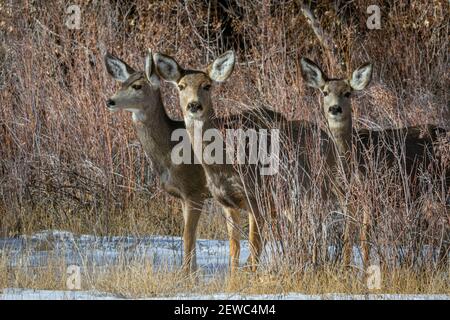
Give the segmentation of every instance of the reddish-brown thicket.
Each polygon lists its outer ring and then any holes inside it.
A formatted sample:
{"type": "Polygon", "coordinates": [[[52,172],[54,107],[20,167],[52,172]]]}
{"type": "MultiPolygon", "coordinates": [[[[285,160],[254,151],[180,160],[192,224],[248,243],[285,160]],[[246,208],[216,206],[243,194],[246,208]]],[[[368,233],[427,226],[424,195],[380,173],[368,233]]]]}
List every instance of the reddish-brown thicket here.
{"type": "MultiPolygon", "coordinates": [[[[143,218],[152,210],[161,211],[159,203],[168,203],[167,213],[176,202],[160,191],[151,166],[137,141],[129,114],[109,114],[104,102],[114,91],[116,84],[106,73],[103,61],[105,49],[121,57],[136,68],[142,68],[146,48],[171,54],[186,67],[201,68],[225,50],[234,49],[238,56],[238,63],[231,80],[214,89],[216,112],[221,115],[239,112],[243,108],[265,105],[293,119],[304,119],[321,124],[325,123],[316,93],[306,87],[301,78],[299,60],[301,56],[307,56],[321,64],[329,75],[346,76],[328,57],[304,18],[296,1],[174,1],[150,2],[142,0],[126,1],[74,1],[81,9],[80,30],[66,27],[68,1],[8,1],[0,4],[0,99],[0,234],[7,235],[63,225],[66,220],[74,219],[84,224],[83,231],[111,232],[113,222],[126,220],[121,213],[130,208],[141,208],[143,218]],[[45,212],[46,219],[33,219],[34,212],[45,212]]],[[[448,95],[449,81],[448,54],[449,10],[447,1],[415,1],[411,3],[376,1],[381,9],[381,30],[367,29],[367,8],[374,1],[364,0],[355,2],[312,1],[311,6],[325,31],[332,35],[349,71],[366,60],[374,63],[375,73],[371,87],[354,102],[355,126],[360,127],[380,128],[432,123],[445,127],[449,125],[448,95]]],[[[421,244],[429,244],[440,228],[418,228],[417,212],[406,199],[399,206],[396,185],[389,185],[390,178],[374,172],[361,186],[353,186],[360,209],[372,212],[377,219],[370,231],[377,245],[410,243],[419,233],[421,244]]],[[[324,256],[327,244],[334,243],[338,229],[318,197],[301,206],[308,209],[299,217],[297,251],[309,254],[308,243],[322,244],[320,256],[324,256]]],[[[432,224],[449,218],[445,200],[446,190],[433,190],[426,195],[433,200],[430,209],[437,217],[432,224]]],[[[175,91],[170,85],[163,85],[165,105],[172,118],[181,118],[175,91]]]]}

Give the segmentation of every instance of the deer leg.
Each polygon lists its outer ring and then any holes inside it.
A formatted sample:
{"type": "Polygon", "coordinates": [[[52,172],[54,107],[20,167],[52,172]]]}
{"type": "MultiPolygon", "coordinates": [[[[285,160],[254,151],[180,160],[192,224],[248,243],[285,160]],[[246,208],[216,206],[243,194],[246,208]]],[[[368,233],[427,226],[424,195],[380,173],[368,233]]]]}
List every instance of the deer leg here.
{"type": "Polygon", "coordinates": [[[183,203],[184,230],[183,236],[184,248],[183,270],[188,274],[192,273],[196,271],[196,232],[203,202],[203,200],[198,201],[186,200],[183,203]]]}
{"type": "Polygon", "coordinates": [[[351,210],[346,210],[345,225],[344,230],[343,248],[342,252],[343,256],[343,265],[345,266],[349,266],[351,262],[353,248],[352,235],[354,229],[353,227],[353,223],[352,219],[351,210]]]}
{"type": "Polygon", "coordinates": [[[369,231],[370,220],[370,216],[367,211],[364,211],[363,216],[363,221],[360,235],[361,249],[363,264],[364,271],[367,268],[370,260],[370,252],[368,235],[369,231]]]}
{"type": "Polygon", "coordinates": [[[234,274],[237,270],[239,266],[240,246],[240,232],[239,228],[240,224],[240,212],[241,211],[229,208],[225,208],[226,217],[227,221],[227,226],[230,244],[230,259],[231,273],[234,274]]]}
{"type": "Polygon", "coordinates": [[[443,245],[440,249],[438,261],[438,267],[446,268],[448,261],[448,257],[450,250],[449,246],[447,245],[443,245]]]}
{"type": "Polygon", "coordinates": [[[344,226],[343,235],[342,258],[342,262],[345,267],[350,265],[352,257],[353,245],[352,236],[354,229],[353,223],[354,211],[345,196],[345,192],[342,188],[338,186],[333,187],[335,193],[337,196],[338,203],[342,211],[344,211],[344,226]]]}
{"type": "Polygon", "coordinates": [[[250,257],[250,262],[249,266],[251,271],[255,272],[259,263],[259,260],[262,249],[262,241],[261,232],[263,225],[263,220],[256,204],[254,204],[252,208],[249,208],[249,235],[250,257]]]}
{"type": "Polygon", "coordinates": [[[443,242],[439,251],[438,263],[438,267],[443,268],[447,267],[448,261],[448,256],[450,252],[450,228],[446,228],[444,225],[445,230],[444,228],[443,242]]]}

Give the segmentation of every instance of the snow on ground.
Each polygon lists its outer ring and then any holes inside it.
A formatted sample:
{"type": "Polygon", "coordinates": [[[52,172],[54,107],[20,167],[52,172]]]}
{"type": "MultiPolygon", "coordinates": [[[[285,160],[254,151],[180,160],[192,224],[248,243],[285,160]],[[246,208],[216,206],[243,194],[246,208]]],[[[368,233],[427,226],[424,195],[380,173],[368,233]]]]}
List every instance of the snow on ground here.
{"type": "MultiPolygon", "coordinates": [[[[181,237],[161,236],[135,237],[131,236],[123,237],[99,237],[91,235],[84,235],[76,236],[69,232],[49,230],[34,234],[30,236],[24,236],[17,238],[0,239],[0,255],[7,256],[8,266],[13,267],[19,266],[24,267],[37,267],[46,266],[52,260],[57,259],[64,262],[68,265],[78,265],[82,268],[108,266],[125,262],[149,262],[155,269],[170,270],[177,269],[181,266],[182,260],[183,243],[181,237]]],[[[225,272],[228,267],[229,242],[222,240],[197,240],[197,263],[202,272],[209,274],[220,272],[225,272]]],[[[245,262],[249,254],[248,241],[241,241],[241,264],[245,262]]]]}
{"type": "Polygon", "coordinates": [[[92,291],[73,291],[43,290],[21,289],[15,289],[9,288],[0,293],[0,300],[110,300],[121,299],[115,295],[104,293],[100,293],[92,291]]]}
{"type": "MultiPolygon", "coordinates": [[[[161,269],[165,271],[179,269],[182,262],[182,251],[183,245],[181,237],[159,236],[137,237],[130,236],[124,237],[101,237],[90,235],[83,235],[77,236],[69,232],[49,230],[34,234],[35,235],[0,239],[0,257],[6,260],[7,267],[47,267],[51,261],[63,262],[67,265],[77,265],[82,268],[99,267],[106,267],[125,262],[150,263],[155,270],[161,269]]],[[[159,297],[163,299],[263,299],[269,300],[280,299],[310,300],[325,299],[450,299],[450,295],[350,295],[342,294],[308,295],[297,293],[266,295],[245,295],[221,293],[212,295],[179,295],[175,297],[159,297]]],[[[197,261],[200,272],[205,279],[226,274],[228,266],[229,241],[215,240],[197,240],[197,261]]],[[[124,298],[113,294],[90,291],[56,291],[11,288],[0,291],[0,299],[49,299],[62,300],[81,299],[85,300],[98,299],[119,299],[124,298]]],[[[249,254],[248,241],[241,241],[240,264],[244,264],[249,254]]],[[[267,250],[262,258],[263,264],[268,258],[267,250]]],[[[354,252],[357,257],[359,252],[355,248],[354,252]]]]}
{"type": "Polygon", "coordinates": [[[354,295],[337,293],[317,295],[296,293],[278,294],[252,295],[247,295],[231,294],[221,293],[223,294],[205,295],[183,295],[173,298],[169,297],[168,299],[178,299],[207,300],[211,299],[214,300],[229,300],[227,299],[236,300],[450,300],[450,295],[428,294],[383,294],[354,295]]]}
{"type": "MultiPolygon", "coordinates": [[[[173,297],[159,297],[150,299],[166,299],[183,300],[187,299],[194,300],[393,300],[450,300],[450,295],[416,294],[381,294],[359,295],[338,294],[310,295],[298,293],[276,294],[254,295],[246,295],[223,293],[209,295],[180,295],[173,297]]],[[[103,293],[92,291],[68,291],[46,290],[14,289],[5,289],[0,295],[0,300],[109,300],[124,299],[121,297],[107,293],[103,293]]]]}

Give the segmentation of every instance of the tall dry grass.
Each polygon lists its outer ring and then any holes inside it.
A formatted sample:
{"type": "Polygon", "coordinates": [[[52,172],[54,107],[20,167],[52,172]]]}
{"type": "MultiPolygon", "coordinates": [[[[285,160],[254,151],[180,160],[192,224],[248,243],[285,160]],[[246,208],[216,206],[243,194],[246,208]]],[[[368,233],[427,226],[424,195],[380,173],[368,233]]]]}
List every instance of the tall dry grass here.
{"type": "Polygon", "coordinates": [[[199,277],[194,279],[186,277],[184,273],[169,267],[155,270],[152,261],[144,257],[132,259],[121,259],[114,265],[93,265],[88,262],[89,256],[80,252],[81,258],[88,263],[81,263],[80,288],[74,288],[68,280],[72,273],[68,273],[67,262],[64,258],[64,252],[49,255],[45,266],[32,266],[26,262],[32,257],[26,253],[20,253],[21,259],[12,267],[7,252],[1,252],[0,257],[0,291],[9,288],[20,288],[40,290],[79,290],[111,294],[121,298],[153,298],[193,295],[229,294],[231,298],[236,295],[267,294],[288,294],[294,292],[300,292],[304,294],[320,295],[332,293],[345,294],[449,294],[448,274],[427,270],[414,270],[404,266],[393,270],[382,267],[380,288],[368,288],[364,272],[333,266],[327,266],[301,272],[293,272],[288,268],[284,268],[275,273],[267,270],[254,273],[241,272],[232,277],[217,276],[208,278],[199,277]]]}
{"type": "MultiPolygon", "coordinates": [[[[113,92],[114,82],[105,71],[102,54],[107,50],[142,68],[145,48],[172,54],[185,66],[197,67],[204,66],[220,53],[229,49],[236,50],[239,61],[231,80],[215,89],[215,109],[220,116],[238,112],[244,108],[265,105],[293,119],[304,119],[324,125],[318,95],[305,87],[300,72],[299,57],[307,56],[321,63],[328,75],[344,76],[343,71],[330,60],[301,14],[297,1],[166,1],[162,2],[134,1],[71,1],[6,1],[0,4],[0,86],[0,192],[1,236],[11,236],[49,228],[66,229],[79,233],[111,234],[144,233],[180,234],[182,219],[177,201],[163,193],[135,135],[129,115],[108,113],[104,102],[113,92]],[[77,4],[82,8],[80,30],[69,29],[65,24],[68,15],[65,11],[70,4],[77,4]]],[[[310,1],[311,6],[325,30],[332,35],[349,70],[367,60],[375,62],[375,72],[372,87],[353,103],[356,127],[380,128],[432,123],[448,128],[450,117],[448,92],[449,82],[448,31],[449,1],[415,1],[411,3],[378,1],[382,14],[382,30],[368,30],[366,8],[374,2],[363,0],[358,2],[310,1]]],[[[392,180],[389,171],[375,168],[365,180],[347,185],[359,209],[369,211],[375,218],[370,230],[372,250],[393,269],[400,254],[411,265],[422,259],[420,249],[427,245],[440,246],[443,229],[450,221],[446,198],[449,190],[438,184],[423,194],[423,199],[431,200],[430,209],[418,208],[399,189],[407,189],[401,182],[392,180]],[[421,220],[425,211],[429,216],[425,228],[421,220]]],[[[294,212],[296,224],[293,230],[286,227],[281,234],[268,232],[272,243],[291,243],[277,268],[281,270],[286,261],[303,268],[329,262],[328,245],[340,246],[343,214],[323,200],[319,192],[307,198],[297,198],[295,182],[286,195],[278,194],[280,201],[294,212]]],[[[223,219],[216,208],[210,208],[214,214],[203,216],[200,236],[224,237],[223,219]]],[[[165,84],[163,88],[164,101],[171,118],[181,118],[174,90],[165,84]]],[[[311,155],[320,182],[322,161],[313,143],[311,155]]],[[[432,259],[425,259],[427,266],[433,266],[432,259]]]]}

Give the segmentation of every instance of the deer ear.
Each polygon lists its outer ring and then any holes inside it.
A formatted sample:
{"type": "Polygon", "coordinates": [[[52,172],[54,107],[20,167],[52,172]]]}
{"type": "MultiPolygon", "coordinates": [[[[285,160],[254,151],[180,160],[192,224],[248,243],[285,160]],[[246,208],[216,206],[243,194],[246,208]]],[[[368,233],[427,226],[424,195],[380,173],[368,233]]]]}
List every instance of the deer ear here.
{"type": "Polygon", "coordinates": [[[301,64],[301,73],[303,78],[308,86],[320,89],[325,85],[326,81],[326,77],[320,68],[314,62],[307,58],[302,57],[300,62],[301,64]]]}
{"type": "Polygon", "coordinates": [[[131,74],[135,73],[135,70],[120,59],[108,53],[105,56],[104,60],[105,62],[106,68],[109,74],[118,81],[123,82],[124,82],[129,78],[131,74]]]}
{"type": "Polygon", "coordinates": [[[145,68],[145,74],[147,78],[147,79],[153,86],[158,87],[159,87],[160,83],[158,75],[156,73],[155,68],[155,64],[153,60],[153,55],[151,49],[148,49],[148,52],[145,59],[144,70],[145,68]]]}
{"type": "Polygon", "coordinates": [[[154,54],[154,60],[156,67],[158,75],[167,81],[177,83],[180,79],[182,75],[183,70],[173,58],[169,56],[159,53],[154,54]]]}
{"type": "Polygon", "coordinates": [[[350,82],[351,87],[355,90],[362,90],[370,83],[372,75],[372,64],[370,63],[365,63],[353,72],[350,82]]]}
{"type": "Polygon", "coordinates": [[[222,82],[226,80],[230,76],[233,71],[235,63],[235,52],[231,50],[226,52],[214,60],[207,68],[207,72],[209,77],[214,81],[218,82],[222,82]]]}

